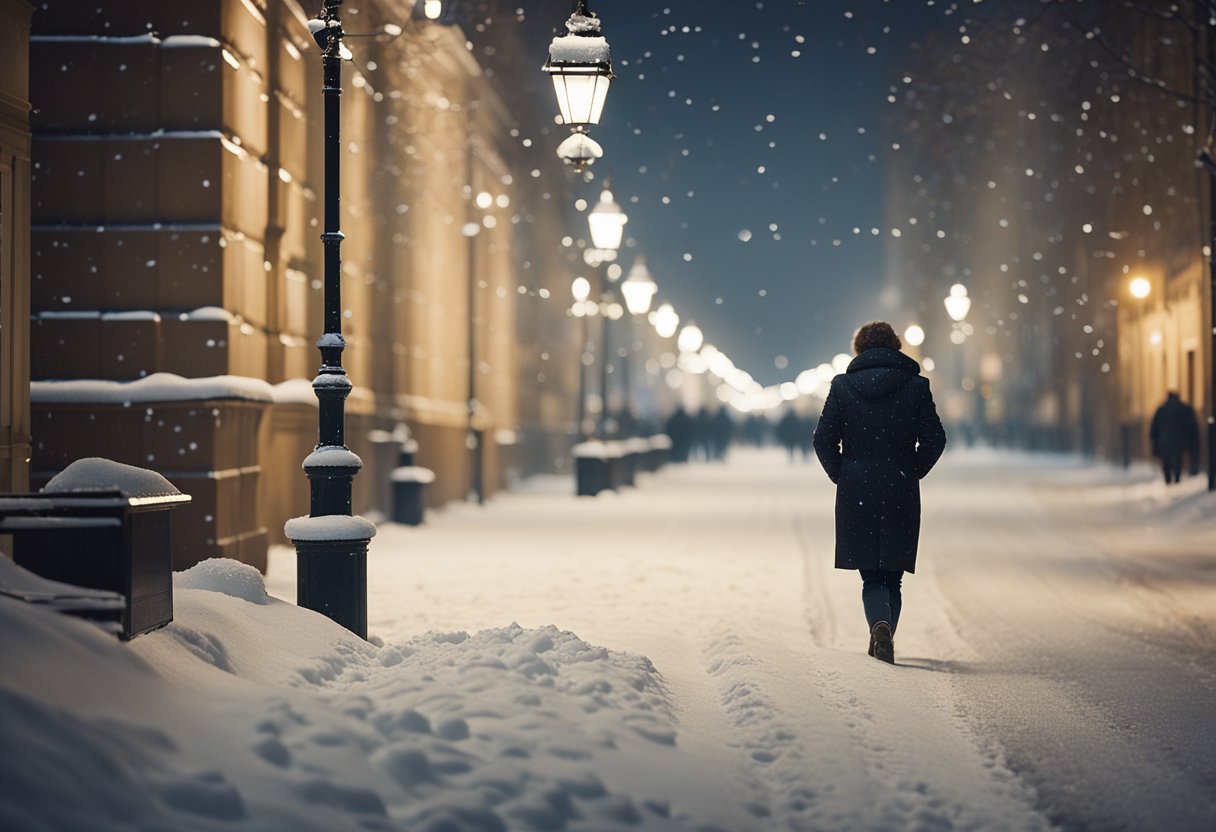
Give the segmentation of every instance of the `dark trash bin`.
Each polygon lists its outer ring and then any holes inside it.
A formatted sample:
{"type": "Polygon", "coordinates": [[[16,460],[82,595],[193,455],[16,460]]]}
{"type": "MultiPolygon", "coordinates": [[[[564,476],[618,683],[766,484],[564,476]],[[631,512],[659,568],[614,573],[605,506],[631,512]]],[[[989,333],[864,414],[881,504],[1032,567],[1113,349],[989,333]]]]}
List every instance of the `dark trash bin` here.
{"type": "Polygon", "coordinates": [[[603,490],[615,490],[618,486],[618,474],[616,470],[619,452],[614,443],[593,440],[576,445],[572,450],[576,465],[576,496],[595,496],[603,490]]]}
{"type": "Polygon", "coordinates": [[[392,484],[392,520],[396,523],[408,525],[421,525],[424,521],[428,486],[435,481],[435,473],[429,469],[416,466],[401,466],[392,471],[390,477],[392,484]]]}

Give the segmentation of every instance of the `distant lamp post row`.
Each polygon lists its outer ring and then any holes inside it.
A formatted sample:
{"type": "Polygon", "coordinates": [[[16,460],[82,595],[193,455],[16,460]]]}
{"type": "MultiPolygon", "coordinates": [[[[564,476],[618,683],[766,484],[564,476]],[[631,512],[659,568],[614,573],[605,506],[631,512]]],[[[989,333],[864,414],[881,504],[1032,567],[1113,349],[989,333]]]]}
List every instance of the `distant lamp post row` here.
{"type": "Polygon", "coordinates": [[[570,127],[572,134],[559,145],[557,154],[579,173],[603,155],[602,147],[588,134],[589,126],[599,124],[607,94],[613,77],[609,46],[602,34],[599,17],[588,9],[586,0],[578,0],[575,10],[565,24],[567,34],[552,39],[548,59],[543,68],[551,76],[563,123],[570,127]]]}

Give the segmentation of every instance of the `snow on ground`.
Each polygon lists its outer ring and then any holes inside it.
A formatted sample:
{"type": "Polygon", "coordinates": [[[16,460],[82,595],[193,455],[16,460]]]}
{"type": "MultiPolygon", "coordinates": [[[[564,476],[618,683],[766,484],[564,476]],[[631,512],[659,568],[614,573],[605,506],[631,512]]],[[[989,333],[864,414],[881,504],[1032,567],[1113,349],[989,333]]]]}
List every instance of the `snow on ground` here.
{"type": "Polygon", "coordinates": [[[370,644],[279,598],[294,598],[294,552],[273,550],[266,598],[256,573],[231,562],[209,562],[176,577],[174,624],[124,645],[87,624],[0,599],[0,746],[0,829],[453,829],[885,829],[1209,828],[1214,818],[1211,703],[1216,559],[1212,498],[1192,481],[1167,491],[1146,467],[1126,472],[1066,459],[976,452],[953,453],[926,482],[922,570],[907,579],[895,668],[868,659],[857,575],[831,569],[832,491],[817,467],[788,464],[779,453],[738,452],[729,464],[673,467],[620,494],[574,499],[569,479],[543,478],[480,507],[460,505],[430,514],[424,527],[381,526],[369,555],[370,644]]]}

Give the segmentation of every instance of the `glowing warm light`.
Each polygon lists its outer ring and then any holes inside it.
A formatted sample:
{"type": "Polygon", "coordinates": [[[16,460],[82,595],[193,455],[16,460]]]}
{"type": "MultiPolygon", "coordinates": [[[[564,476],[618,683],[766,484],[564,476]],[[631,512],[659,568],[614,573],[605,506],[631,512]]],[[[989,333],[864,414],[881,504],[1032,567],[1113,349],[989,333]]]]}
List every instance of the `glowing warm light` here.
{"type": "Polygon", "coordinates": [[[837,374],[845,372],[852,360],[852,358],[849,354],[840,353],[833,357],[831,364],[832,368],[837,374]]]}
{"type": "Polygon", "coordinates": [[[639,255],[631,268],[627,278],[621,285],[621,291],[625,299],[626,305],[630,313],[634,315],[643,315],[648,312],[654,295],[657,291],[657,286],[652,278],[643,258],[639,255]]]}
{"type": "Polygon", "coordinates": [[[696,353],[701,347],[704,340],[702,331],[695,324],[691,322],[680,331],[677,341],[677,346],[680,351],[684,353],[696,353]]]}
{"type": "Polygon", "coordinates": [[[1129,290],[1133,297],[1140,299],[1147,298],[1151,292],[1151,284],[1149,280],[1143,277],[1134,277],[1129,284],[1129,290]]]}
{"type": "Polygon", "coordinates": [[[821,386],[822,382],[815,370],[805,370],[796,377],[795,383],[800,393],[804,395],[811,395],[821,386]]]}
{"type": "Polygon", "coordinates": [[[591,288],[590,282],[584,277],[581,276],[574,279],[571,286],[571,290],[573,298],[580,303],[587,300],[590,296],[591,288]]]}
{"type": "Polygon", "coordinates": [[[662,303],[653,314],[652,322],[658,335],[662,338],[671,338],[676,334],[680,319],[670,303],[662,303]]]}
{"type": "Polygon", "coordinates": [[[950,290],[950,295],[943,300],[949,316],[956,322],[960,322],[966,318],[971,306],[971,302],[966,287],[961,284],[954,284],[950,290]]]}
{"type": "Polygon", "coordinates": [[[781,384],[779,390],[784,401],[791,401],[798,397],[799,393],[799,389],[795,382],[786,382],[781,384]]]}
{"type": "Polygon", "coordinates": [[[904,336],[904,341],[911,346],[920,346],[925,341],[925,333],[922,327],[916,324],[911,324],[905,329],[904,336]]]}
{"type": "Polygon", "coordinates": [[[596,249],[614,252],[619,249],[622,241],[624,225],[629,221],[627,216],[616,202],[611,191],[605,189],[601,194],[599,200],[588,216],[588,220],[592,242],[596,249]]]}

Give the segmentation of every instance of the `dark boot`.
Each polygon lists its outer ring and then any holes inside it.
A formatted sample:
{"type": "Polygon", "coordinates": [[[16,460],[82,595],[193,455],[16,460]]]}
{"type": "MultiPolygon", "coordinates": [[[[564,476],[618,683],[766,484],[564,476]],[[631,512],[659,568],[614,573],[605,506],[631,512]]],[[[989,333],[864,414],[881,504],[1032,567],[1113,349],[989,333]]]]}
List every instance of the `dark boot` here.
{"type": "Polygon", "coordinates": [[[875,624],[871,632],[871,656],[887,663],[894,664],[893,632],[889,623],[885,621],[880,621],[875,624]]]}

